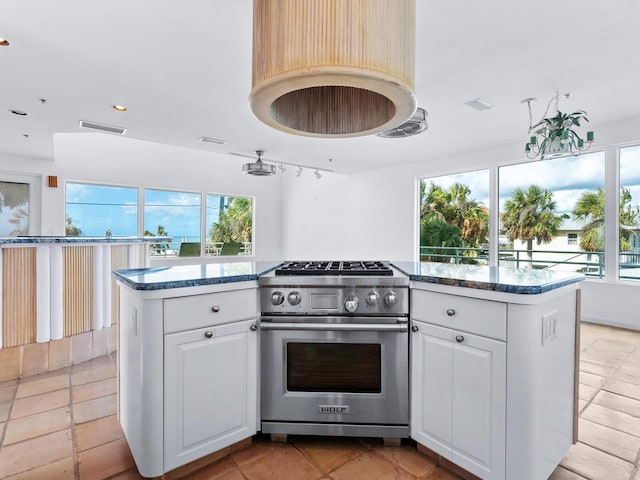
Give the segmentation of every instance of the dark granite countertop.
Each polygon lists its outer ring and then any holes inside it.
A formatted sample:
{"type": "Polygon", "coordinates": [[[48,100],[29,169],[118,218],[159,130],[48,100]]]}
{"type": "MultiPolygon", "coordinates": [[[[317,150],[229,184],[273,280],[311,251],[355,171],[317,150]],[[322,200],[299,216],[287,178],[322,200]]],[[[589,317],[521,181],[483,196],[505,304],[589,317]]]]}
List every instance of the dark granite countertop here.
{"type": "Polygon", "coordinates": [[[391,262],[394,266],[407,275],[413,281],[472,288],[499,292],[519,294],[539,294],[585,280],[585,276],[579,273],[547,270],[523,269],[470,265],[460,265],[425,262],[391,262]]]}
{"type": "Polygon", "coordinates": [[[120,270],[112,272],[113,277],[135,290],[158,290],[238,282],[256,280],[259,276],[268,272],[279,266],[282,262],[233,262],[229,263],[219,263],[180,265],[166,267],[120,270]]]}
{"type": "MultiPolygon", "coordinates": [[[[584,275],[577,273],[546,270],[520,269],[497,267],[420,262],[392,262],[393,265],[415,282],[422,282],[508,293],[529,295],[542,293],[584,280],[584,275]]],[[[112,276],[135,290],[157,290],[257,280],[261,276],[278,267],[282,262],[238,262],[182,265],[152,268],[122,270],[114,271],[112,276]]]]}
{"type": "Polygon", "coordinates": [[[0,237],[0,244],[60,244],[83,243],[156,243],[172,242],[172,237],[155,237],[149,236],[143,237],[117,236],[109,237],[87,236],[22,236],[18,237],[0,237]]]}

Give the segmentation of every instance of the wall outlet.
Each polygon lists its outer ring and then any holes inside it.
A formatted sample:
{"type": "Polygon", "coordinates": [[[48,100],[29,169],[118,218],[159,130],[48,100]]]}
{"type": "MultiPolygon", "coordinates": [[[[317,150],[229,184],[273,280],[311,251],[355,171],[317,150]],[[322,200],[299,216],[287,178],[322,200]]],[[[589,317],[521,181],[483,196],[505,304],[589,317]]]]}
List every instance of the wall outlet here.
{"type": "Polygon", "coordinates": [[[551,341],[557,337],[558,329],[558,314],[557,309],[542,316],[542,346],[544,346],[551,341]]]}

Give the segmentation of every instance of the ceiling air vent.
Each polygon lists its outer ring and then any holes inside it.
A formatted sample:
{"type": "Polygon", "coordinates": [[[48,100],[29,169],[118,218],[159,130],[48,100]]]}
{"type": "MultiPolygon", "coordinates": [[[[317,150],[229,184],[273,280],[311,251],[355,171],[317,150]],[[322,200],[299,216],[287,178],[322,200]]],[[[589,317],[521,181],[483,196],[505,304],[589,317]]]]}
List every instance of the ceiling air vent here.
{"type": "Polygon", "coordinates": [[[79,126],[83,128],[87,128],[101,131],[111,133],[122,135],[126,132],[126,128],[97,123],[88,121],[80,120],[79,126]]]}
{"type": "Polygon", "coordinates": [[[427,118],[427,112],[422,108],[418,107],[415,113],[409,120],[394,128],[380,132],[375,135],[386,138],[402,138],[416,135],[424,131],[428,128],[427,118]]]}

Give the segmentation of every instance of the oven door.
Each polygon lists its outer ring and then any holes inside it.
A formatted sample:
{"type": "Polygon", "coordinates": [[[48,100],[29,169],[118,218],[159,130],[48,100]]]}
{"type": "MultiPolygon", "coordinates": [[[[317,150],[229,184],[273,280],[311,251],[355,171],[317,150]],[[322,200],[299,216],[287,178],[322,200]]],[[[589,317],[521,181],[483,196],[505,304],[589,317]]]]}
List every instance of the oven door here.
{"type": "Polygon", "coordinates": [[[407,425],[409,413],[408,388],[408,326],[406,317],[378,319],[355,317],[345,319],[338,317],[305,318],[302,322],[299,317],[262,317],[261,324],[262,420],[266,422],[297,422],[350,424],[407,425]]]}

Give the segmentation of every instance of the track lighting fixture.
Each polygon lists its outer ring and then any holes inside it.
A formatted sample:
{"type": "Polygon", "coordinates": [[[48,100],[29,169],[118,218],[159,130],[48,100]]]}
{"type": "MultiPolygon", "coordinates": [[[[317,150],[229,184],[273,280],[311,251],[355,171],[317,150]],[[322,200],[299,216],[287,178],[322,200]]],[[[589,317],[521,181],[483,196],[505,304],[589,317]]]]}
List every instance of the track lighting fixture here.
{"type": "MultiPolygon", "coordinates": [[[[288,173],[289,167],[296,169],[294,170],[296,177],[300,177],[302,175],[304,168],[298,164],[266,159],[268,161],[274,163],[264,163],[262,156],[265,152],[262,150],[256,150],[257,160],[254,162],[243,165],[243,172],[253,175],[266,176],[276,174],[278,170],[280,174],[288,173]]],[[[323,172],[334,172],[334,170],[319,167],[307,166],[307,168],[315,175],[316,179],[321,180],[323,172]]],[[[242,153],[228,152],[231,155],[249,158],[255,158],[253,157],[242,153]]],[[[331,158],[328,162],[332,162],[331,158]]]]}

